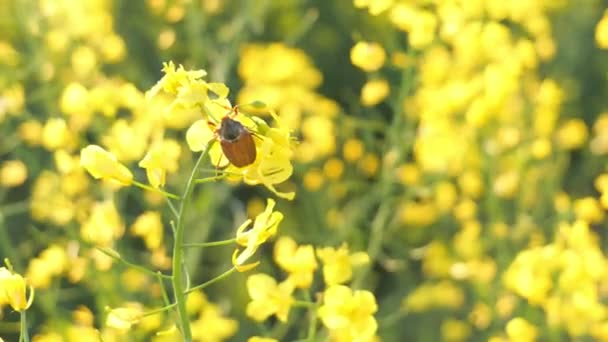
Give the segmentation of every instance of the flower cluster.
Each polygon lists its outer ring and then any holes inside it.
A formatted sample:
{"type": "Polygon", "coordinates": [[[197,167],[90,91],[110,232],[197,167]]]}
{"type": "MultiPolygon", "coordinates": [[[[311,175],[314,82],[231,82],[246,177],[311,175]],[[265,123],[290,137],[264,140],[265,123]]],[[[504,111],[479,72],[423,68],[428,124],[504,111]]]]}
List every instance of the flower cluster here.
{"type": "MultiPolygon", "coordinates": [[[[313,286],[314,274],[318,267],[317,258],[321,261],[324,281],[324,290],[320,296],[321,300],[317,303],[306,302],[306,306],[315,311],[328,331],[333,341],[371,341],[376,334],[377,324],[374,314],[377,310],[376,300],[372,292],[361,290],[353,290],[345,284],[351,281],[354,267],[368,263],[369,259],[365,252],[350,253],[346,244],[338,248],[327,247],[314,249],[313,245],[298,245],[291,237],[283,236],[274,245],[274,261],[289,276],[279,283],[272,276],[262,273],[248,276],[247,287],[251,300],[247,306],[247,315],[257,321],[263,321],[273,315],[281,322],[287,322],[290,310],[301,303],[297,298],[296,290],[309,291],[313,286]]],[[[318,329],[313,324],[312,329],[318,329]]]]}

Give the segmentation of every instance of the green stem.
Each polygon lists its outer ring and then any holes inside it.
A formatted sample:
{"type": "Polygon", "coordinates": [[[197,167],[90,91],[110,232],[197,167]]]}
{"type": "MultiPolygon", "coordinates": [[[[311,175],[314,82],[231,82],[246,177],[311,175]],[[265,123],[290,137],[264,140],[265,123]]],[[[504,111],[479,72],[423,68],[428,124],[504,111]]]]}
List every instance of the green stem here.
{"type": "Polygon", "coordinates": [[[175,206],[168,197],[166,200],[171,212],[174,216],[176,219],[178,215],[178,212],[175,206]]]}
{"type": "Polygon", "coordinates": [[[14,215],[23,213],[29,210],[29,206],[30,200],[25,200],[27,201],[16,202],[5,205],[0,207],[0,213],[4,216],[6,217],[14,215]]]}
{"type": "Polygon", "coordinates": [[[154,271],[144,267],[127,261],[120,256],[117,252],[113,251],[111,252],[102,248],[98,246],[93,246],[98,250],[104,254],[126,265],[127,266],[135,269],[152,276],[158,276],[169,280],[172,277],[158,272],[154,271]]]}
{"type": "Polygon", "coordinates": [[[29,342],[29,337],[27,327],[26,316],[26,312],[25,310],[20,313],[21,317],[20,318],[20,334],[19,341],[22,342],[29,342]]]}
{"type": "Polygon", "coordinates": [[[224,175],[213,176],[200,179],[196,179],[195,182],[196,184],[200,184],[214,181],[223,179],[227,177],[227,175],[223,174],[224,175]]]}
{"type": "Polygon", "coordinates": [[[362,265],[356,277],[352,282],[352,288],[360,288],[365,278],[371,269],[372,261],[376,259],[381,249],[384,235],[384,230],[391,213],[391,206],[386,202],[381,204],[376,215],[373,220],[371,226],[370,238],[368,246],[367,253],[371,261],[368,264],[362,265]]]}
{"type": "Polygon", "coordinates": [[[141,317],[151,316],[152,315],[169,310],[177,305],[176,303],[172,303],[161,308],[149,311],[142,314],[141,317]]]}
{"type": "Polygon", "coordinates": [[[223,175],[228,176],[232,175],[237,176],[242,176],[242,172],[236,172],[223,170],[213,169],[201,169],[200,171],[202,172],[213,173],[217,175],[223,175]]]}
{"type": "Polygon", "coordinates": [[[164,282],[162,273],[158,272],[157,273],[157,279],[159,283],[161,289],[161,293],[163,300],[164,304],[167,306],[171,304],[171,303],[167,294],[167,293],[164,282]]]}
{"type": "Polygon", "coordinates": [[[296,300],[292,304],[293,307],[299,307],[312,308],[316,306],[316,303],[313,302],[296,300]]]}
{"type": "Polygon", "coordinates": [[[187,182],[179,209],[177,220],[175,227],[172,270],[173,270],[172,281],[174,295],[178,310],[179,318],[179,326],[185,342],[192,342],[192,336],[189,319],[186,308],[186,299],[183,282],[184,274],[183,262],[184,252],[183,247],[184,227],[184,223],[186,211],[186,207],[189,203],[194,186],[194,181],[203,160],[207,155],[213,143],[212,141],[201,154],[194,166],[187,182]]]}
{"type": "Polygon", "coordinates": [[[227,271],[216,277],[204,283],[191,288],[185,291],[185,295],[186,294],[199,290],[203,289],[216,282],[226,278],[228,276],[236,271],[236,270],[235,266],[227,271]]]}
{"type": "Polygon", "coordinates": [[[151,186],[134,180],[133,179],[132,184],[141,188],[147,190],[160,193],[170,198],[175,199],[180,199],[180,197],[176,195],[151,186]]]}
{"type": "Polygon", "coordinates": [[[310,310],[310,314],[311,316],[309,321],[308,334],[308,341],[313,342],[317,341],[316,340],[317,322],[318,318],[317,313],[317,308],[315,304],[314,307],[310,310]]]}
{"type": "Polygon", "coordinates": [[[229,245],[233,244],[236,242],[236,238],[225,240],[211,242],[195,243],[188,243],[181,245],[186,248],[191,247],[198,247],[202,248],[209,247],[213,247],[229,245]]]}
{"type": "Polygon", "coordinates": [[[387,328],[399,322],[399,320],[403,318],[407,313],[407,312],[403,310],[399,310],[397,311],[392,313],[378,320],[378,326],[381,327],[387,328]]]}

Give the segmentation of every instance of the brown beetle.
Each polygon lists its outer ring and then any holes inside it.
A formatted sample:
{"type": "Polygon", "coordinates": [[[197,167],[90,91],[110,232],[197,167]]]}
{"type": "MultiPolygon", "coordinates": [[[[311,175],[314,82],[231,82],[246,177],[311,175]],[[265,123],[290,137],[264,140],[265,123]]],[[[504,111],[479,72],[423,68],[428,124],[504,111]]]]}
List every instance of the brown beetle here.
{"type": "MultiPolygon", "coordinates": [[[[256,147],[253,138],[252,133],[244,126],[240,122],[233,119],[228,115],[221,119],[220,127],[216,130],[222,150],[227,159],[236,167],[244,167],[253,163],[256,158],[256,147]]],[[[235,114],[237,113],[236,108],[234,110],[235,114]]]]}

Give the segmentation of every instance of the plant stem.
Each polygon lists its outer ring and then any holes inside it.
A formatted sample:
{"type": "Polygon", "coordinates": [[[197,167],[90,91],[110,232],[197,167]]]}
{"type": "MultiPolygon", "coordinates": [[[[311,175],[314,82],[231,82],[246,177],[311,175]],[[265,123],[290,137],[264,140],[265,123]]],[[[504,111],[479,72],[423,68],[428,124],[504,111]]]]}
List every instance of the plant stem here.
{"type": "Polygon", "coordinates": [[[6,217],[14,215],[23,213],[28,211],[30,206],[30,202],[29,199],[24,201],[18,202],[10,203],[0,207],[0,213],[4,216],[6,217]]]}
{"type": "Polygon", "coordinates": [[[99,251],[115,260],[120,262],[127,266],[140,271],[140,272],[145,273],[152,276],[157,276],[168,279],[172,277],[159,272],[151,270],[143,266],[138,265],[130,262],[124,259],[115,251],[110,251],[98,246],[92,246],[99,251]]]}
{"type": "Polygon", "coordinates": [[[317,313],[317,309],[316,304],[310,311],[309,325],[308,330],[308,335],[307,339],[311,342],[315,342],[316,341],[317,321],[318,318],[317,313]]]}
{"type": "Polygon", "coordinates": [[[141,315],[143,317],[154,315],[168,310],[176,306],[176,303],[171,303],[173,304],[170,304],[161,308],[160,308],[146,312],[141,315]]]}
{"type": "Polygon", "coordinates": [[[307,301],[296,300],[292,302],[292,306],[295,307],[296,307],[312,308],[316,306],[316,303],[308,301],[307,301]]]}
{"type": "Polygon", "coordinates": [[[191,288],[185,291],[185,294],[187,294],[195,291],[201,289],[203,289],[212,284],[227,277],[231,274],[236,271],[236,270],[235,266],[227,271],[216,277],[206,282],[191,288]]]}
{"type": "Polygon", "coordinates": [[[198,185],[199,184],[210,182],[223,179],[227,177],[227,175],[223,174],[221,175],[208,177],[200,179],[196,179],[195,181],[198,185]]]}
{"type": "Polygon", "coordinates": [[[198,170],[203,160],[207,155],[213,143],[211,141],[206,148],[201,154],[194,166],[185,188],[180,205],[177,220],[175,227],[174,245],[173,249],[172,278],[173,291],[178,310],[179,322],[179,326],[185,342],[192,342],[192,337],[189,320],[186,308],[186,299],[183,281],[184,275],[183,261],[184,253],[183,245],[184,229],[184,223],[186,211],[186,207],[189,203],[191,195],[193,190],[194,180],[198,174],[198,170]]]}
{"type": "Polygon", "coordinates": [[[26,315],[26,311],[25,310],[20,313],[21,317],[20,318],[20,334],[19,341],[22,342],[29,342],[29,337],[27,329],[26,315]]]}
{"type": "Polygon", "coordinates": [[[181,245],[184,247],[200,247],[198,248],[213,247],[229,245],[236,243],[236,238],[231,239],[211,242],[195,243],[188,243],[181,245]]]}
{"type": "Polygon", "coordinates": [[[163,300],[164,304],[167,306],[171,304],[171,303],[167,294],[166,288],[165,287],[163,278],[161,273],[159,272],[157,272],[157,279],[159,283],[161,289],[161,293],[163,300]]]}
{"type": "Polygon", "coordinates": [[[166,196],[167,197],[174,199],[180,199],[180,197],[174,194],[165,191],[158,188],[155,188],[149,185],[133,180],[133,182],[132,180],[133,185],[137,186],[145,190],[147,190],[160,193],[166,196]]]}

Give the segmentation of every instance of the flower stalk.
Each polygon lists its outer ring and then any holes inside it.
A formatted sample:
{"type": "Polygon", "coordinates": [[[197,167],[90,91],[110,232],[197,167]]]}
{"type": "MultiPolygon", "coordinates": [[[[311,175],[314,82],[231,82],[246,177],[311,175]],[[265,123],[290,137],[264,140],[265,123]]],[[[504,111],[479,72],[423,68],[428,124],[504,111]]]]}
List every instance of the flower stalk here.
{"type": "Polygon", "coordinates": [[[173,253],[173,262],[172,266],[173,272],[171,281],[172,281],[174,296],[178,311],[179,321],[178,325],[185,341],[192,342],[192,336],[189,319],[186,308],[186,298],[184,284],[184,268],[183,264],[184,254],[183,242],[184,232],[184,222],[186,214],[187,205],[189,204],[195,183],[194,181],[198,173],[198,170],[203,160],[207,155],[213,143],[212,140],[203,151],[194,166],[185,188],[179,208],[178,213],[177,221],[175,225],[175,231],[173,253]]]}
{"type": "Polygon", "coordinates": [[[28,342],[30,341],[28,332],[27,327],[26,310],[24,310],[20,312],[20,333],[19,342],[28,342]]]}

